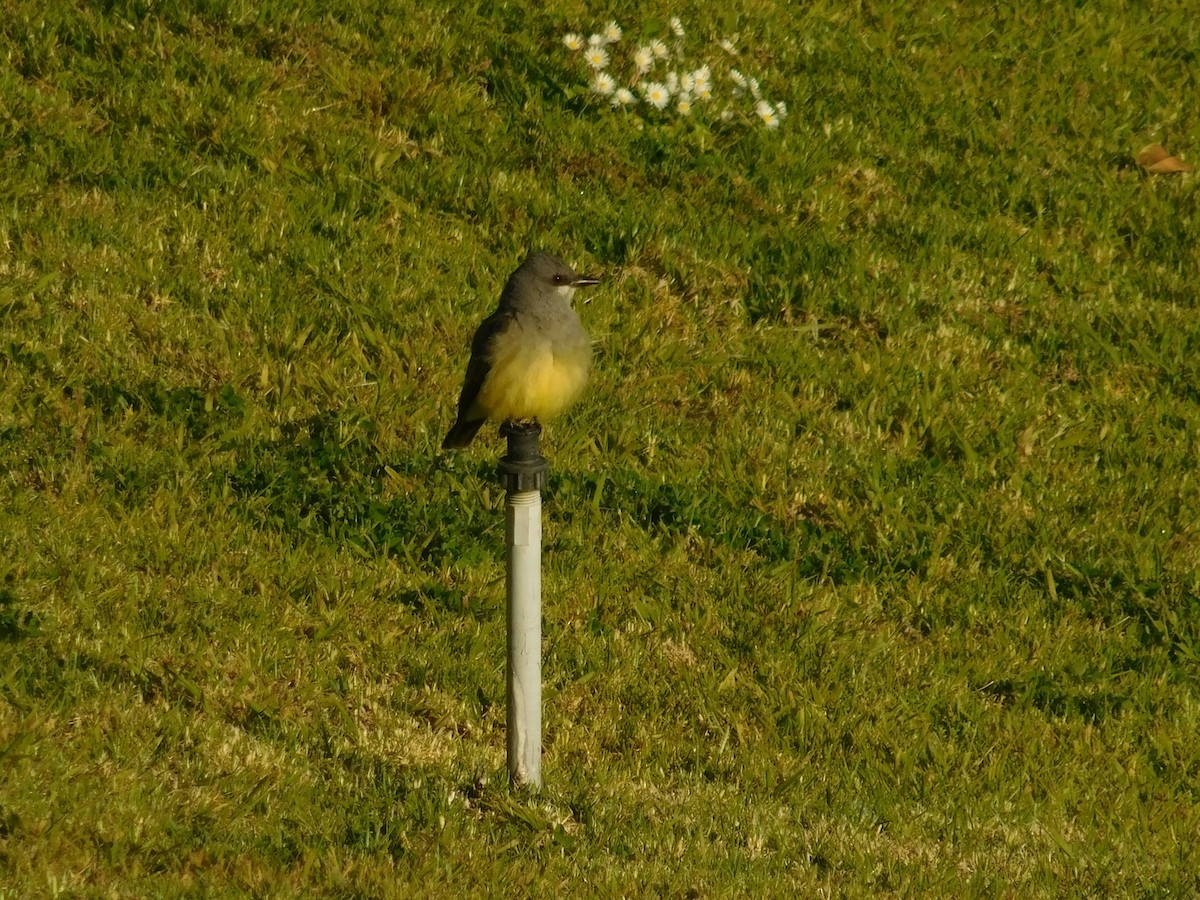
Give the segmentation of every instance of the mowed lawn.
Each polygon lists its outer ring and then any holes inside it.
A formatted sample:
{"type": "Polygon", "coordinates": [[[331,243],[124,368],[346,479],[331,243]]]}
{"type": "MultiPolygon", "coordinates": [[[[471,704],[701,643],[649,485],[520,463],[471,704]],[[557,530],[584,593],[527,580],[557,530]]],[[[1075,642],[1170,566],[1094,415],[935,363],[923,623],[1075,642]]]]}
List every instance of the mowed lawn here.
{"type": "Polygon", "coordinates": [[[0,897],[742,897],[1189,897],[1200,893],[1200,321],[1200,216],[1195,173],[1150,174],[1135,157],[1156,142],[1185,164],[1200,159],[1200,21],[1191,5],[802,4],[753,0],[711,5],[353,2],[13,3],[0,30],[0,897]],[[524,254],[541,248],[604,280],[579,306],[597,351],[590,389],[543,437],[552,470],[544,505],[544,791],[511,792],[505,770],[503,442],[489,425],[468,451],[442,453],[473,331],[524,254]],[[615,20],[621,40],[586,45],[615,20]]]}

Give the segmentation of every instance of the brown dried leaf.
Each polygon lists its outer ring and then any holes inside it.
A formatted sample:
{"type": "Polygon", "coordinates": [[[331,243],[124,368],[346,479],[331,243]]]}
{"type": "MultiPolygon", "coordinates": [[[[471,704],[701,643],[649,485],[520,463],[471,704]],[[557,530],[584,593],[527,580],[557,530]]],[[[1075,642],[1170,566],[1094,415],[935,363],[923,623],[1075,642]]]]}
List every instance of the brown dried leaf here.
{"type": "Polygon", "coordinates": [[[1145,147],[1136,156],[1137,163],[1152,174],[1172,174],[1192,171],[1194,167],[1189,163],[1183,161],[1172,155],[1160,144],[1155,143],[1145,147]]]}
{"type": "Polygon", "coordinates": [[[1173,174],[1193,171],[1193,165],[1183,161],[1173,156],[1167,158],[1147,167],[1148,171],[1154,174],[1173,174]]]}
{"type": "Polygon", "coordinates": [[[1146,168],[1170,156],[1169,154],[1161,144],[1155,143],[1145,147],[1136,155],[1136,160],[1139,165],[1146,168]]]}

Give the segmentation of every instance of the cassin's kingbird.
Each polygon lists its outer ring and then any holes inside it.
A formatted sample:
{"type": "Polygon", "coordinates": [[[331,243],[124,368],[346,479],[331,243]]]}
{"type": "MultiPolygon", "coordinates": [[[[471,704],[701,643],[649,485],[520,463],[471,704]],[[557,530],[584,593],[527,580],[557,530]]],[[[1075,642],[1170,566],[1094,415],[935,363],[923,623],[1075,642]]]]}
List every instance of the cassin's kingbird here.
{"type": "Polygon", "coordinates": [[[566,263],[548,253],[532,253],[509,278],[503,290],[498,308],[480,325],[472,340],[471,355],[459,400],[457,420],[442,443],[443,449],[467,447],[486,420],[546,420],[565,410],[581,393],[591,369],[592,345],[571,302],[576,288],[597,284],[599,279],[579,276],[566,263]]]}

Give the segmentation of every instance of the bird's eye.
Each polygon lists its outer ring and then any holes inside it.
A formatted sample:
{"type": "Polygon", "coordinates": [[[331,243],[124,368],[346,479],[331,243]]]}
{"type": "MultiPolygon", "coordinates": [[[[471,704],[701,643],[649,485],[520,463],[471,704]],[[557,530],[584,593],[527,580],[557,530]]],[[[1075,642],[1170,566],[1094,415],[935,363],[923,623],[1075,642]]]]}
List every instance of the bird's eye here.
{"type": "Polygon", "coordinates": [[[553,281],[557,284],[563,283],[564,279],[561,274],[555,274],[553,277],[553,281]]]}

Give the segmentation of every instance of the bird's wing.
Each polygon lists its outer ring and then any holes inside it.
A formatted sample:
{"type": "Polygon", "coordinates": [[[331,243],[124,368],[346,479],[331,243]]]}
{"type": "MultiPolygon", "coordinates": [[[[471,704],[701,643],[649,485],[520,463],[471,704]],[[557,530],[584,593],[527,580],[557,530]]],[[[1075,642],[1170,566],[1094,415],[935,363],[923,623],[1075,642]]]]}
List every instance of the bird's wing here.
{"type": "Polygon", "coordinates": [[[513,314],[507,310],[498,310],[482,322],[472,339],[471,354],[458,404],[459,420],[473,416],[472,407],[491,367],[491,343],[495,336],[505,330],[513,321],[513,314]]]}
{"type": "Polygon", "coordinates": [[[471,354],[458,404],[457,419],[442,444],[444,450],[468,446],[486,419],[486,414],[474,407],[491,367],[492,343],[495,337],[511,325],[514,315],[512,311],[502,307],[486,319],[478,328],[472,341],[471,354]]]}

